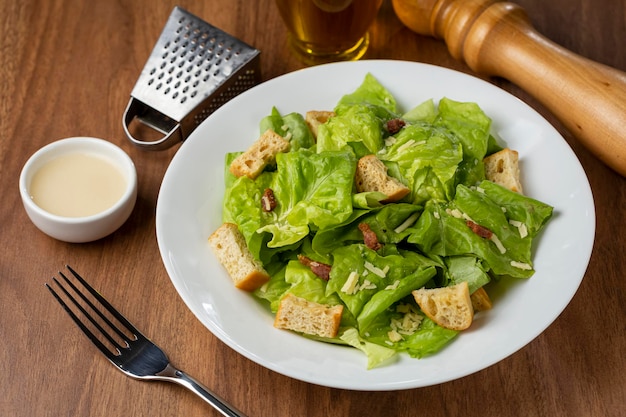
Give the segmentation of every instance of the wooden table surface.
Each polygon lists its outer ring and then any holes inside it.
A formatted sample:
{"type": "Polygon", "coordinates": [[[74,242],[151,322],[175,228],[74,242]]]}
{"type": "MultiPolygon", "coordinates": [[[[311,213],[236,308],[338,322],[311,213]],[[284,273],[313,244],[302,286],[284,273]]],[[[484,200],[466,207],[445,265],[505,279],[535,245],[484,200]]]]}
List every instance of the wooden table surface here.
{"type": "MultiPolygon", "coordinates": [[[[114,369],[82,335],[42,285],[67,264],[72,265],[169,353],[170,359],[250,416],[572,416],[626,416],[626,283],[625,180],[595,159],[544,107],[518,87],[502,79],[489,80],[520,98],[545,116],[572,146],[588,175],[596,203],[597,234],[592,257],[584,279],[572,302],[546,331],[521,350],[497,364],[461,379],[425,388],[392,392],[363,392],[326,388],[295,380],[266,369],[236,353],[211,334],[186,307],[172,285],[161,260],[155,236],[155,209],[161,179],[177,148],[151,154],[133,147],[124,136],[120,119],[132,89],[173,7],[177,4],[262,51],[262,78],[266,80],[303,67],[289,52],[283,26],[272,0],[134,1],[86,0],[1,0],[0,5],[0,171],[1,190],[0,335],[1,344],[0,416],[211,416],[219,414],[184,388],[169,384],[136,382],[114,369]],[[70,244],[57,241],[38,231],[28,219],[18,195],[18,176],[29,155],[49,142],[69,136],[103,137],[125,149],[136,163],[139,180],[138,203],[128,222],[112,235],[94,243],[70,244]]],[[[578,54],[626,71],[626,3],[622,0],[519,0],[540,33],[578,54]]],[[[372,31],[372,42],[367,57],[425,62],[472,73],[466,65],[451,58],[443,42],[414,34],[400,24],[386,0],[372,31]]]]}

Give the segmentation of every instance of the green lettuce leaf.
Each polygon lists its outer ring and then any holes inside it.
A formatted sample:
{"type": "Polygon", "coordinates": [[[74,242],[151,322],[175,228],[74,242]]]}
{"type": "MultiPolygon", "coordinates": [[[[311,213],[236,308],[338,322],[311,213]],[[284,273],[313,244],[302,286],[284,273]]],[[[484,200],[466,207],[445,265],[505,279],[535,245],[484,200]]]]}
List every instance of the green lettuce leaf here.
{"type": "MultiPolygon", "coordinates": [[[[415,252],[399,251],[383,257],[363,244],[353,244],[338,248],[333,253],[333,264],[326,290],[326,294],[336,293],[354,316],[358,318],[364,307],[376,293],[388,287],[396,287],[396,289],[386,291],[384,299],[377,300],[375,304],[383,304],[392,299],[405,290],[406,285],[401,285],[408,276],[407,285],[416,285],[419,280],[422,286],[435,272],[433,261],[415,252]],[[354,273],[359,277],[354,291],[348,292],[343,290],[346,283],[354,273]],[[428,271],[421,272],[416,276],[412,276],[418,269],[428,271]]],[[[377,306],[373,305],[369,309],[374,310],[377,306]]]]}
{"type": "Polygon", "coordinates": [[[394,96],[369,73],[356,90],[343,96],[334,108],[335,115],[318,128],[317,142],[299,113],[282,114],[275,108],[260,122],[261,133],[270,128],[291,141],[291,150],[277,155],[276,163],[255,179],[236,178],[227,169],[239,152],[226,155],[223,221],[238,224],[254,257],[261,261],[272,278],[253,294],[268,304],[271,311],[275,313],[286,292],[319,304],[344,305],[339,334],[333,338],[307,337],[325,342],[353,346],[366,354],[369,369],[386,363],[400,352],[419,358],[438,352],[457,336],[458,332],[440,327],[422,314],[410,293],[415,289],[447,286],[466,281],[472,293],[500,276],[532,277],[532,245],[554,213],[551,206],[485,180],[483,158],[502,148],[490,133],[491,121],[476,103],[458,102],[444,97],[436,104],[432,98],[401,114],[394,96]],[[408,186],[412,192],[399,203],[383,203],[387,196],[377,191],[355,192],[354,175],[358,158],[374,153],[387,167],[389,174],[408,186]],[[300,255],[331,266],[330,280],[323,280],[297,260],[300,255]],[[382,246],[375,251],[367,247],[360,226],[363,222],[374,232],[382,246]],[[272,190],[278,206],[270,212],[262,210],[261,199],[268,188],[272,190]],[[387,122],[397,118],[404,120],[403,128],[392,134],[387,130],[387,122]],[[487,230],[482,236],[472,230],[474,223],[487,230]]]}
{"type": "Polygon", "coordinates": [[[405,126],[395,137],[395,140],[380,157],[382,160],[395,162],[402,176],[411,190],[410,200],[415,204],[422,204],[431,199],[446,200],[453,198],[456,182],[456,173],[459,165],[463,160],[463,148],[457,138],[445,130],[426,123],[418,123],[405,126]]]}
{"type": "Polygon", "coordinates": [[[369,327],[376,318],[379,315],[394,304],[410,294],[414,290],[421,288],[436,274],[435,268],[433,266],[423,269],[419,269],[409,275],[402,277],[398,277],[397,282],[381,289],[373,295],[363,307],[357,318],[359,329],[362,334],[368,331],[369,327]]]}
{"type": "Polygon", "coordinates": [[[438,352],[455,338],[459,332],[441,327],[428,318],[418,313],[419,326],[416,330],[404,331],[398,328],[405,322],[405,315],[419,310],[413,299],[398,303],[387,309],[375,317],[365,334],[360,336],[371,343],[386,347],[397,352],[405,352],[415,358],[421,358],[438,352]],[[390,340],[389,333],[395,330],[402,339],[396,341],[390,340]]]}
{"type": "Polygon", "coordinates": [[[376,108],[380,117],[395,117],[397,110],[397,105],[395,97],[369,72],[364,78],[363,82],[354,92],[344,95],[337,104],[336,109],[357,105],[366,104],[376,108]]]}
{"type": "Polygon", "coordinates": [[[329,150],[340,150],[347,146],[354,148],[358,157],[370,153],[375,153],[382,149],[385,132],[383,128],[387,121],[396,117],[396,101],[392,94],[384,87],[371,74],[367,74],[362,84],[352,93],[342,97],[334,110],[335,115],[318,128],[317,147],[318,152],[329,150]]]}
{"type": "Polygon", "coordinates": [[[487,268],[479,258],[474,256],[453,256],[445,258],[445,262],[450,280],[448,285],[454,285],[464,281],[468,283],[469,290],[470,294],[490,282],[490,278],[487,272],[487,268]]]}
{"type": "Polygon", "coordinates": [[[507,275],[520,278],[527,278],[533,275],[531,252],[533,236],[529,234],[523,237],[518,228],[510,223],[509,210],[500,205],[499,201],[491,199],[490,195],[508,196],[511,212],[520,218],[533,218],[529,213],[543,213],[534,220],[543,225],[551,213],[550,207],[520,195],[513,196],[515,193],[502,187],[493,187],[489,184],[482,183],[490,191],[489,195],[482,188],[472,189],[463,185],[458,185],[455,199],[451,203],[428,202],[422,215],[411,232],[408,241],[417,245],[421,251],[443,257],[463,255],[474,255],[484,261],[484,266],[497,275],[507,275]],[[473,232],[467,224],[468,219],[490,230],[499,241],[500,245],[493,239],[486,239],[473,232]],[[516,199],[517,204],[510,203],[516,199]],[[493,189],[498,190],[494,194],[493,189]]]}
{"type": "Polygon", "coordinates": [[[457,336],[459,332],[454,330],[447,329],[439,326],[427,317],[425,317],[422,322],[419,329],[414,333],[404,337],[404,339],[397,344],[397,350],[407,352],[411,357],[420,358],[437,353],[457,336]]]}
{"type": "Polygon", "coordinates": [[[422,122],[433,123],[437,116],[437,108],[435,104],[433,99],[429,99],[418,105],[402,115],[403,120],[415,123],[416,122],[422,122]]]}
{"type": "Polygon", "coordinates": [[[340,338],[351,346],[360,350],[367,356],[367,369],[372,369],[384,363],[388,363],[388,359],[395,357],[397,353],[396,350],[392,349],[373,343],[369,342],[361,337],[356,328],[349,328],[344,330],[340,336],[340,338]]]}
{"type": "MultiPolygon", "coordinates": [[[[342,107],[336,111],[336,115],[318,128],[317,145],[318,152],[333,150],[341,150],[352,143],[356,143],[363,147],[358,154],[376,153],[383,147],[383,120],[378,117],[374,108],[367,105],[354,105],[347,107],[342,107]]],[[[354,147],[358,145],[350,145],[354,147]]]]}
{"type": "Polygon", "coordinates": [[[525,225],[531,237],[536,237],[553,215],[553,207],[537,200],[512,191],[495,183],[488,181],[484,181],[480,183],[479,188],[483,190],[484,194],[500,207],[502,208],[509,220],[519,221],[525,225]]]}
{"type": "Polygon", "coordinates": [[[335,249],[353,243],[363,242],[363,234],[358,225],[365,222],[376,234],[380,243],[399,243],[410,233],[405,230],[396,233],[397,228],[405,222],[414,223],[417,219],[422,210],[421,206],[405,203],[399,203],[379,207],[369,210],[355,210],[349,221],[337,227],[318,231],[312,239],[313,250],[320,254],[330,253],[335,249]]]}
{"type": "Polygon", "coordinates": [[[458,182],[469,185],[474,185],[485,178],[483,159],[487,153],[490,141],[491,120],[476,103],[468,102],[458,102],[444,97],[439,103],[439,115],[435,124],[444,127],[455,134],[462,144],[463,150],[463,161],[459,167],[458,182]]]}
{"type": "Polygon", "coordinates": [[[255,258],[265,262],[269,261],[271,254],[264,258],[261,253],[265,250],[268,239],[264,234],[256,233],[265,222],[266,215],[263,211],[260,203],[264,190],[269,184],[272,174],[270,173],[262,173],[255,181],[245,176],[233,180],[231,185],[226,189],[222,208],[222,218],[223,222],[228,222],[237,224],[247,243],[250,250],[255,258]]]}
{"type": "Polygon", "coordinates": [[[270,129],[290,141],[292,151],[302,148],[309,148],[315,145],[315,140],[303,117],[300,113],[290,113],[284,116],[274,107],[271,114],[262,119],[260,123],[260,131],[263,132],[270,129]]]}
{"type": "Polygon", "coordinates": [[[351,152],[341,151],[316,153],[302,149],[297,151],[277,154],[277,169],[269,185],[279,206],[270,213],[264,213],[265,224],[256,231],[269,233],[273,236],[267,247],[274,248],[295,243],[307,236],[311,230],[324,229],[340,224],[352,215],[352,192],[356,162],[351,152]]]}

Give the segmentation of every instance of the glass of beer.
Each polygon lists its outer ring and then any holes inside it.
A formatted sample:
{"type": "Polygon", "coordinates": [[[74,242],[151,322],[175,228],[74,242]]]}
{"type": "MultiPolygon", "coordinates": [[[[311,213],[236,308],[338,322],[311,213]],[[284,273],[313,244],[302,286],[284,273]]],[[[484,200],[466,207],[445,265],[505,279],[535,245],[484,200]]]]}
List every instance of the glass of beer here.
{"type": "Polygon", "coordinates": [[[276,0],[276,4],[288,31],[290,46],[300,60],[309,65],[338,61],[344,61],[357,60],[365,54],[369,44],[368,29],[374,21],[382,3],[382,0],[276,0]]]}

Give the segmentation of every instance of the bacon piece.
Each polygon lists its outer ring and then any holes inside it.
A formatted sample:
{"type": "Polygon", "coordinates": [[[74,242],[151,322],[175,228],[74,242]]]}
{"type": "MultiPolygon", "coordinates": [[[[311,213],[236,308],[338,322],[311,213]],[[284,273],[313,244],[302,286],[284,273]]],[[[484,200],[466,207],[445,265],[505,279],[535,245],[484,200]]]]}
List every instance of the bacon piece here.
{"type": "Polygon", "coordinates": [[[392,135],[400,131],[406,124],[404,120],[397,118],[387,121],[386,126],[385,126],[387,131],[392,135]]]}
{"type": "Polygon", "coordinates": [[[466,224],[472,231],[473,232],[479,236],[486,239],[490,239],[493,234],[494,233],[487,228],[480,225],[470,220],[466,220],[466,224]]]}
{"type": "Polygon", "coordinates": [[[273,191],[269,188],[265,188],[261,201],[263,211],[267,212],[271,212],[272,211],[276,208],[277,204],[273,191]]]}
{"type": "Polygon", "coordinates": [[[303,255],[297,255],[298,259],[300,263],[310,268],[313,273],[320,278],[326,281],[328,281],[330,277],[331,266],[326,264],[315,261],[303,255]]]}
{"type": "Polygon", "coordinates": [[[359,230],[363,233],[364,241],[365,245],[369,248],[375,251],[379,250],[383,246],[379,242],[377,236],[375,232],[371,230],[370,226],[366,223],[360,223],[358,226],[359,230]]]}

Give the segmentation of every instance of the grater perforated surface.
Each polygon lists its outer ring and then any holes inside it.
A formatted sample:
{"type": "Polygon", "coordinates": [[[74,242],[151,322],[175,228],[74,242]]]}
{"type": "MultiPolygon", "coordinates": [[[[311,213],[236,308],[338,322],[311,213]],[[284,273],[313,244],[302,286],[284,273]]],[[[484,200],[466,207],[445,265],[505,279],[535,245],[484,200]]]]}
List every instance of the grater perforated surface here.
{"type": "MultiPolygon", "coordinates": [[[[131,101],[127,110],[134,114],[125,114],[124,122],[133,117],[166,134],[177,122],[182,141],[198,125],[215,110],[235,96],[257,84],[260,78],[258,59],[259,51],[177,6],[172,12],[131,94],[131,101]]],[[[136,141],[127,130],[130,141],[136,141]]]]}

